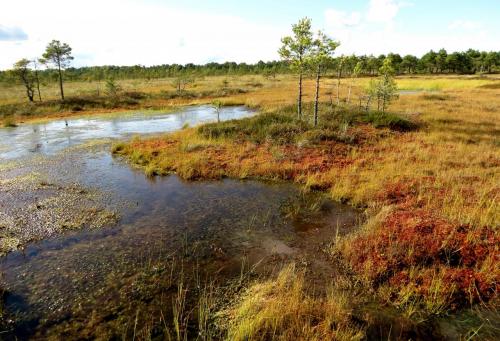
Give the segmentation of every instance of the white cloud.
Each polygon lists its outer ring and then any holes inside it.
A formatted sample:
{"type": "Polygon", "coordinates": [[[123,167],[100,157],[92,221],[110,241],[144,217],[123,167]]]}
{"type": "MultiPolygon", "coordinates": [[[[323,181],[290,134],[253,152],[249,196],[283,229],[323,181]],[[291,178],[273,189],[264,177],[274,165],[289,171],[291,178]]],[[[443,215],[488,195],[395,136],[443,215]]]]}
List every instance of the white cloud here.
{"type": "Polygon", "coordinates": [[[361,21],[361,14],[358,12],[353,12],[349,13],[332,9],[325,10],[325,17],[327,26],[332,27],[338,28],[353,27],[358,25],[361,21]]]}
{"type": "Polygon", "coordinates": [[[255,23],[236,16],[180,10],[156,3],[128,0],[88,0],[80,2],[71,2],[71,6],[64,0],[19,0],[2,3],[0,14],[0,23],[10,27],[22,27],[30,38],[24,42],[0,42],[0,69],[8,68],[17,60],[24,57],[31,58],[41,55],[47,43],[54,38],[72,45],[75,58],[74,65],[95,65],[112,64],[127,65],[142,64],[146,65],[170,63],[204,63],[209,60],[220,59],[242,62],[255,62],[261,59],[265,60],[278,59],[277,50],[281,38],[289,29],[255,23]]]}
{"type": "Polygon", "coordinates": [[[399,11],[405,4],[400,2],[396,2],[395,0],[370,0],[369,7],[367,15],[367,19],[372,22],[389,23],[395,18],[399,11]]]}
{"type": "Polygon", "coordinates": [[[449,26],[447,27],[451,30],[475,30],[480,28],[481,27],[480,23],[474,21],[466,20],[456,20],[452,22],[451,22],[449,26]]]}
{"type": "Polygon", "coordinates": [[[331,9],[325,11],[326,30],[329,35],[340,41],[341,44],[336,54],[386,54],[390,52],[405,54],[413,54],[419,56],[431,49],[438,50],[443,47],[449,51],[461,51],[471,48],[482,50],[496,50],[498,46],[495,35],[490,33],[478,23],[468,20],[455,20],[445,29],[437,30],[431,34],[410,31],[402,23],[398,23],[395,19],[402,8],[412,4],[405,2],[396,2],[392,0],[371,0],[369,6],[365,12],[359,13],[355,15],[331,9]],[[348,20],[354,17],[358,20],[348,20]]]}
{"type": "MultiPolygon", "coordinates": [[[[10,68],[17,59],[40,57],[50,39],[58,39],[71,45],[75,58],[74,65],[99,65],[112,64],[119,65],[179,63],[204,63],[210,61],[224,61],[251,62],[278,59],[277,51],[282,36],[290,33],[290,25],[264,24],[238,16],[174,9],[158,1],[120,0],[90,0],[82,1],[44,0],[1,0],[0,20],[1,26],[9,28],[9,37],[12,37],[12,27],[23,31],[27,40],[12,39],[0,41],[0,69],[10,68]]],[[[342,43],[337,53],[377,54],[390,52],[409,53],[420,55],[426,51],[443,47],[451,51],[473,48],[488,50],[498,49],[497,35],[467,20],[458,20],[431,34],[409,31],[402,23],[395,20],[407,3],[394,0],[371,0],[368,7],[363,12],[345,12],[333,8],[324,11],[326,31],[342,43]]]]}

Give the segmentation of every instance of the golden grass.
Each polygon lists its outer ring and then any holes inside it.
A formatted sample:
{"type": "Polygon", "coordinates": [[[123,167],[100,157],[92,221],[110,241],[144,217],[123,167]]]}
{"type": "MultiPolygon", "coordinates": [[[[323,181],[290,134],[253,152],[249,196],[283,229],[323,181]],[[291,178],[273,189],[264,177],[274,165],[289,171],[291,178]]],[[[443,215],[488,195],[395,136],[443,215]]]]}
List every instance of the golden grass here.
{"type": "Polygon", "coordinates": [[[277,278],[255,284],[248,289],[237,304],[229,310],[229,321],[228,340],[240,341],[247,340],[360,340],[364,337],[363,329],[355,324],[351,319],[350,299],[345,292],[333,287],[325,297],[314,297],[306,293],[304,275],[301,271],[296,270],[294,264],[283,267],[277,278]]]}
{"type": "Polygon", "coordinates": [[[403,97],[392,109],[417,114],[426,125],[423,130],[382,140],[376,146],[353,150],[350,156],[353,161],[348,167],[340,169],[332,169],[328,174],[314,175],[310,181],[332,182],[333,186],[331,192],[334,199],[349,198],[356,204],[368,203],[377,206],[376,197],[387,185],[403,181],[416,181],[418,185],[417,196],[422,206],[438,212],[452,221],[465,224],[496,226],[500,223],[500,210],[498,196],[500,189],[500,159],[499,144],[500,122],[498,118],[500,107],[499,91],[475,90],[446,91],[450,98],[442,103],[426,100],[423,95],[414,95],[403,97]]]}
{"type": "MultiPolygon", "coordinates": [[[[138,145],[134,146],[136,159],[141,152],[151,155],[147,162],[154,162],[160,169],[196,175],[194,169],[198,168],[200,178],[204,175],[211,178],[225,175],[242,178],[251,175],[257,177],[280,178],[287,174],[299,171],[308,175],[295,179],[310,186],[331,187],[332,198],[352,201],[354,205],[367,205],[378,210],[383,205],[376,196],[389,185],[400,182],[416,181],[418,189],[416,195],[421,205],[455,222],[466,224],[496,226],[500,221],[498,194],[500,190],[500,162],[499,141],[500,123],[498,119],[500,104],[500,90],[477,87],[484,83],[499,82],[495,79],[439,78],[402,78],[397,82],[427,83],[431,88],[435,84],[446,84],[447,88],[437,97],[425,93],[404,95],[390,109],[411,116],[422,122],[424,127],[416,132],[392,135],[375,143],[349,148],[349,154],[342,147],[336,156],[346,159],[337,166],[318,172],[309,171],[307,165],[276,157],[286,152],[285,148],[258,146],[237,143],[229,140],[208,140],[200,137],[191,129],[172,135],[172,140],[178,142],[162,149],[150,144],[143,148],[138,145]],[[214,162],[208,159],[207,146],[218,146],[211,149],[214,162]],[[456,90],[457,82],[463,83],[460,88],[469,85],[467,89],[456,90]],[[215,160],[221,160],[223,168],[213,168],[221,165],[215,160]],[[154,150],[159,157],[150,157],[154,150]]],[[[293,78],[283,77],[275,82],[266,81],[263,87],[253,92],[226,97],[224,101],[231,103],[241,103],[260,108],[263,112],[272,111],[295,102],[295,83],[293,78]]],[[[324,82],[322,101],[328,101],[333,88],[332,81],[328,79],[324,82]]],[[[312,100],[313,84],[310,80],[306,84],[306,101],[312,100]]],[[[355,104],[359,86],[354,91],[353,100],[355,104]]],[[[342,97],[347,90],[343,88],[342,97]]]]}
{"type": "MultiPolygon", "coordinates": [[[[410,116],[422,123],[418,131],[403,133],[382,132],[386,137],[370,139],[365,143],[347,146],[341,143],[325,146],[255,144],[250,142],[243,143],[227,138],[204,138],[191,128],[159,138],[138,139],[113,146],[115,152],[125,154],[134,163],[143,166],[148,175],[176,173],[187,179],[219,178],[223,176],[294,180],[309,187],[327,189],[333,198],[368,208],[369,223],[360,232],[368,234],[383,227],[384,217],[391,214],[393,205],[385,199],[383,194],[392,186],[409,187],[413,206],[408,206],[410,210],[417,208],[455,225],[469,225],[473,239],[475,230],[485,226],[496,230],[500,225],[499,195],[500,191],[500,91],[498,78],[456,77],[400,77],[397,81],[400,88],[432,91],[403,95],[390,107],[390,111],[410,116]]],[[[362,332],[345,321],[346,307],[342,297],[314,299],[304,292],[304,277],[292,268],[286,268],[277,279],[254,285],[232,311],[230,339],[258,340],[273,337],[284,339],[293,335],[297,339],[315,339],[357,337],[362,332]],[[327,329],[333,320],[337,328],[327,329]]],[[[197,80],[195,90],[207,90],[220,87],[224,79],[228,79],[230,87],[248,87],[247,83],[262,82],[261,86],[249,92],[228,96],[221,99],[225,104],[242,104],[259,109],[263,112],[272,112],[296,102],[296,80],[290,76],[281,76],[275,81],[266,80],[260,76],[246,76],[241,78],[223,77],[209,77],[197,80]]],[[[424,299],[415,295],[415,287],[402,286],[394,302],[411,315],[423,304],[430,314],[444,311],[443,284],[440,273],[436,272],[429,286],[430,295],[424,299]]],[[[152,93],[171,88],[169,80],[123,82],[122,87],[152,93]]],[[[335,80],[325,78],[320,99],[328,103],[336,93],[335,80]]],[[[206,103],[212,99],[190,99],[174,98],[160,102],[166,106],[206,103]]],[[[481,275],[496,276],[490,263],[494,261],[491,254],[483,264],[485,270],[477,269],[481,275]]],[[[355,85],[351,103],[357,103],[360,90],[370,79],[358,79],[355,85]]],[[[309,80],[305,82],[305,102],[312,101],[314,81],[309,80]]],[[[393,289],[384,284],[378,292],[383,297],[385,292],[393,302],[393,289]]],[[[342,80],[341,97],[346,98],[348,80],[342,80]]],[[[425,269],[415,267],[408,270],[410,278],[425,269]]],[[[355,252],[349,243],[345,243],[344,255],[355,252]]],[[[368,136],[377,134],[365,127],[368,136]]],[[[428,268],[428,273],[438,270],[428,268]]]]}
{"type": "MultiPolygon", "coordinates": [[[[256,144],[228,138],[205,139],[192,128],[160,138],[137,140],[122,147],[132,162],[144,165],[150,175],[174,172],[187,179],[219,178],[225,176],[240,178],[248,177],[292,180],[313,188],[327,189],[333,198],[367,208],[368,224],[357,234],[340,245],[338,249],[347,258],[356,253],[352,241],[358,238],[375,238],[385,222],[378,213],[393,215],[399,211],[390,208],[396,205],[400,209],[421,212],[413,220],[432,217],[438,226],[464,226],[471,244],[481,249],[486,241],[482,240],[482,228],[486,227],[497,236],[500,223],[499,195],[500,191],[500,119],[500,89],[482,85],[498,83],[497,79],[436,78],[401,79],[397,82],[412,83],[414,87],[431,89],[437,85],[443,89],[439,92],[419,93],[404,95],[390,107],[391,111],[407,115],[420,122],[420,130],[404,133],[381,132],[384,137],[366,127],[354,127],[350,129],[363,129],[368,138],[362,143],[347,146],[341,143],[314,145],[292,145],[256,144]],[[394,203],[387,200],[387,194],[394,188],[402,190],[405,197],[403,202],[394,203]]],[[[379,295],[404,310],[407,316],[413,316],[417,312],[425,314],[440,314],[449,307],[454,286],[471,273],[484,283],[495,283],[499,273],[495,270],[493,250],[488,245],[486,258],[473,267],[446,267],[439,263],[428,265],[416,264],[407,270],[409,283],[395,285],[385,282],[377,291],[379,295]],[[425,276],[425,295],[417,284],[420,276],[425,276]]],[[[286,292],[267,282],[251,294],[258,298],[253,301],[249,298],[236,315],[237,325],[232,331],[235,339],[251,339],[260,333],[296,331],[291,322],[274,310],[273,305],[262,307],[261,301],[270,292],[279,292],[269,301],[284,300],[300,290],[291,288],[286,292]],[[275,320],[267,318],[268,314],[277,314],[275,320]]],[[[268,84],[254,92],[236,95],[224,99],[257,107],[264,112],[272,112],[295,102],[295,81],[290,78],[281,80],[272,86],[268,84]]],[[[332,80],[325,79],[321,101],[330,102],[330,93],[336,94],[332,80]]],[[[368,278],[371,271],[369,261],[359,268],[359,276],[368,278]]],[[[357,103],[360,88],[365,80],[359,80],[356,85],[351,103],[357,103]]],[[[306,81],[306,101],[310,101],[313,93],[313,83],[306,81]]],[[[411,246],[406,250],[398,250],[402,254],[414,252],[411,246]]],[[[304,330],[310,329],[307,319],[303,326],[304,330]]],[[[345,97],[347,90],[344,86],[340,96],[345,97]]],[[[446,248],[446,239],[441,247],[446,248]]]]}

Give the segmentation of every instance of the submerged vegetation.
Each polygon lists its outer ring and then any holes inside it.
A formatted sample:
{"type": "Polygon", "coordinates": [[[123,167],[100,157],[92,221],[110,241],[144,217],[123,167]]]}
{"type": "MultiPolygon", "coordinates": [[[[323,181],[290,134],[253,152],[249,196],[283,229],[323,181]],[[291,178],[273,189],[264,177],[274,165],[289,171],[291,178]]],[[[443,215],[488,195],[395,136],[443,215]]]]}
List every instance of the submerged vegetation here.
{"type": "MultiPolygon", "coordinates": [[[[499,283],[500,225],[499,79],[495,76],[400,76],[417,73],[491,73],[499,68],[498,52],[483,53],[472,50],[462,53],[430,52],[421,58],[393,54],[378,57],[332,56],[339,43],[320,32],[315,39],[307,17],[293,27],[293,36],[283,38],[280,53],[283,61],[253,65],[222,64],[124,68],[84,68],[64,70],[71,60],[71,47],[53,40],[43,57],[56,68],[39,73],[32,61],[20,60],[13,73],[0,73],[0,80],[11,80],[12,75],[22,82],[21,86],[2,85],[6,90],[0,99],[0,116],[5,127],[15,127],[17,122],[48,116],[135,109],[163,109],[196,104],[209,104],[213,111],[213,122],[160,136],[137,137],[112,144],[112,153],[131,162],[151,178],[175,173],[184,180],[217,180],[225,178],[291,181],[301,185],[305,192],[322,191],[331,199],[362,209],[365,217],[356,230],[340,234],[314,245],[329,262],[319,289],[308,283],[309,259],[301,259],[302,267],[293,262],[279,263],[282,269],[256,278],[241,276],[237,283],[200,283],[198,259],[191,258],[199,245],[195,242],[189,250],[187,234],[175,256],[165,258],[170,267],[150,261],[144,272],[136,272],[121,285],[114,284],[121,302],[88,319],[66,321],[54,327],[56,334],[89,337],[117,337],[147,339],[156,336],[175,340],[196,339],[263,340],[345,340],[393,338],[412,339],[442,337],[438,319],[472,315],[454,337],[498,336],[499,283]],[[251,118],[225,121],[221,119],[223,106],[244,105],[260,112],[251,118]],[[147,305],[156,298],[163,302],[165,292],[170,300],[165,318],[163,310],[147,305]],[[39,75],[43,83],[50,78],[57,78],[58,86],[46,87],[42,102],[39,75]],[[188,262],[192,275],[174,267],[178,256],[188,262]],[[29,101],[12,100],[21,88],[29,101]],[[63,90],[63,76],[91,83],[68,82],[63,90]],[[94,326],[112,321],[104,333],[94,326]],[[385,310],[396,313],[387,322],[385,310]],[[483,318],[483,310],[495,318],[483,318]],[[382,308],[383,317],[373,317],[382,308]]],[[[62,187],[30,178],[27,187],[16,178],[0,180],[2,199],[11,209],[0,213],[0,255],[65,230],[113,225],[119,217],[101,206],[96,196],[77,186],[62,187]],[[29,221],[23,221],[25,205],[29,208],[29,221]],[[28,225],[31,235],[19,234],[28,225]],[[44,198],[32,197],[32,193],[43,193],[44,198]],[[23,201],[15,196],[24,193],[23,201]]],[[[303,206],[283,207],[284,217],[297,218],[303,206]]],[[[207,250],[220,258],[226,251],[214,243],[207,250]]],[[[207,270],[219,275],[219,264],[204,264],[207,270]]],[[[321,211],[321,203],[312,203],[309,211],[321,211]]],[[[285,254],[292,255],[295,250],[284,244],[285,254]]],[[[292,259],[273,255],[273,262],[292,259]]]]}

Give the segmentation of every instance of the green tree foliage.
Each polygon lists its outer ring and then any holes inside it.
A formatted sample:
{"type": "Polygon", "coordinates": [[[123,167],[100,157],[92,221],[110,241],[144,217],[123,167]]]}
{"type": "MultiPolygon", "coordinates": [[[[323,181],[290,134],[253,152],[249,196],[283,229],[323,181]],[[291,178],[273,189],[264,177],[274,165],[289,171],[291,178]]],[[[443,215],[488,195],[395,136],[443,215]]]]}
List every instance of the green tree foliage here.
{"type": "Polygon", "coordinates": [[[447,69],[447,61],[446,63],[447,57],[447,51],[444,49],[440,49],[435,58],[435,63],[437,70],[436,70],[438,73],[442,73],[446,71],[447,69]]]}
{"type": "Polygon", "coordinates": [[[217,115],[217,122],[220,123],[220,112],[223,105],[221,101],[219,100],[214,100],[212,103],[212,109],[213,107],[217,115]]]}
{"type": "Polygon", "coordinates": [[[319,31],[316,38],[313,42],[313,47],[311,51],[311,56],[309,57],[309,61],[316,74],[316,89],[315,94],[314,117],[314,125],[317,126],[318,122],[319,95],[320,89],[320,79],[325,69],[333,60],[333,55],[335,50],[340,44],[329,37],[323,33],[324,32],[319,31]]]}
{"type": "Polygon", "coordinates": [[[392,62],[391,58],[386,58],[383,63],[383,64],[379,70],[380,75],[379,79],[370,81],[369,91],[370,97],[375,97],[377,100],[377,110],[385,111],[392,100],[396,99],[398,96],[397,91],[397,87],[396,83],[394,79],[395,71],[392,62]]]}
{"type": "Polygon", "coordinates": [[[282,46],[278,51],[281,58],[289,63],[293,69],[299,74],[298,94],[298,105],[297,112],[299,119],[302,117],[302,89],[303,75],[305,71],[313,44],[313,35],[311,29],[311,19],[307,18],[303,18],[298,23],[293,25],[292,28],[293,36],[287,36],[282,39],[282,46]]]}
{"type": "Polygon", "coordinates": [[[105,91],[106,95],[112,99],[116,99],[118,97],[120,90],[121,92],[121,87],[117,84],[113,78],[109,78],[106,82],[106,89],[105,91]]]}
{"type": "Polygon", "coordinates": [[[15,63],[13,67],[12,72],[15,77],[21,81],[25,88],[27,97],[30,102],[34,102],[35,81],[35,77],[34,73],[30,68],[31,61],[27,59],[22,59],[15,63]]]}
{"type": "Polygon", "coordinates": [[[188,74],[181,74],[176,77],[173,80],[171,84],[176,89],[177,93],[182,93],[190,84],[194,83],[194,77],[188,74]]]}
{"type": "Polygon", "coordinates": [[[437,54],[432,50],[431,50],[422,57],[419,62],[420,66],[421,69],[426,71],[428,73],[435,73],[436,71],[436,62],[437,54]]]}
{"type": "Polygon", "coordinates": [[[74,59],[71,54],[72,48],[68,44],[59,42],[58,40],[52,40],[48,45],[45,52],[42,56],[44,63],[54,66],[57,69],[60,89],[61,99],[64,100],[63,79],[62,70],[68,67],[73,59],[74,59]]]}
{"type": "MultiPolygon", "coordinates": [[[[64,71],[64,81],[95,81],[99,82],[109,78],[117,80],[134,79],[154,79],[184,77],[202,78],[206,76],[235,76],[253,74],[259,74],[274,79],[279,74],[286,74],[297,71],[290,69],[290,63],[286,60],[281,61],[259,62],[255,64],[237,63],[228,62],[224,63],[210,63],[202,65],[189,64],[183,65],[178,64],[149,66],[136,65],[130,66],[95,66],[74,68],[68,66],[64,71]]],[[[421,58],[411,55],[404,56],[399,66],[395,70],[397,74],[436,73],[453,73],[458,74],[491,73],[500,72],[500,51],[478,51],[470,49],[464,52],[456,52],[448,53],[434,52],[435,59],[426,55],[421,58]],[[445,54],[444,63],[442,61],[445,54]]],[[[379,69],[382,65],[383,59],[369,55],[365,56],[348,56],[343,66],[343,76],[351,76],[355,66],[360,61],[363,65],[363,71],[361,75],[377,75],[379,69]]],[[[59,81],[59,73],[57,68],[51,68],[38,71],[40,85],[59,81]]],[[[0,71],[0,83],[12,84],[20,82],[18,77],[13,78],[11,72],[0,71]]],[[[338,71],[337,65],[340,57],[336,57],[332,64],[326,68],[325,73],[338,71]]]]}
{"type": "Polygon", "coordinates": [[[404,56],[400,65],[400,72],[402,73],[406,73],[410,74],[415,72],[418,66],[419,61],[418,58],[412,55],[408,55],[404,56]]]}

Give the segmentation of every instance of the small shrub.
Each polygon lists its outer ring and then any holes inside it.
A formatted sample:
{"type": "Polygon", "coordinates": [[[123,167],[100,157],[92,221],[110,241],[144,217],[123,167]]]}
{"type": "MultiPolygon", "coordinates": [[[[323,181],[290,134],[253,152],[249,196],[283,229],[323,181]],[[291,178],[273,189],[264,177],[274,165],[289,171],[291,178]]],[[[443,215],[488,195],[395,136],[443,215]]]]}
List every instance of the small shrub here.
{"type": "Polygon", "coordinates": [[[275,123],[268,126],[265,130],[265,135],[267,139],[273,142],[280,144],[284,144],[293,142],[299,134],[308,131],[306,125],[299,122],[295,122],[291,123],[275,123]]]}
{"type": "Polygon", "coordinates": [[[155,164],[150,163],[150,164],[147,165],[144,170],[146,176],[151,178],[158,174],[157,168],[155,164]]]}
{"type": "Polygon", "coordinates": [[[422,97],[420,98],[431,101],[445,101],[451,99],[451,96],[450,96],[446,94],[424,94],[420,96],[422,97]]]}
{"type": "Polygon", "coordinates": [[[479,86],[479,88],[486,89],[500,89],[500,82],[496,82],[494,83],[486,84],[479,86]]]}
{"type": "Polygon", "coordinates": [[[417,127],[416,123],[413,122],[408,119],[402,117],[391,113],[383,112],[368,112],[360,119],[365,122],[370,123],[377,128],[387,128],[398,131],[410,131],[416,129],[417,127]]]}
{"type": "Polygon", "coordinates": [[[5,116],[3,120],[3,126],[6,127],[17,127],[17,125],[13,116],[5,116]]]}
{"type": "Polygon", "coordinates": [[[113,144],[112,149],[112,153],[114,154],[118,154],[124,151],[126,147],[126,144],[122,142],[117,143],[113,144]]]}
{"type": "Polygon", "coordinates": [[[132,99],[137,100],[145,99],[147,96],[145,93],[136,91],[128,91],[123,93],[123,95],[127,97],[132,99]]]}
{"type": "Polygon", "coordinates": [[[263,87],[263,83],[254,81],[250,82],[248,82],[244,85],[257,88],[263,87]]]}
{"type": "Polygon", "coordinates": [[[235,133],[239,131],[237,123],[233,121],[228,121],[221,123],[212,123],[203,125],[198,128],[198,134],[206,138],[212,138],[231,137],[235,135],[235,133]]]}

